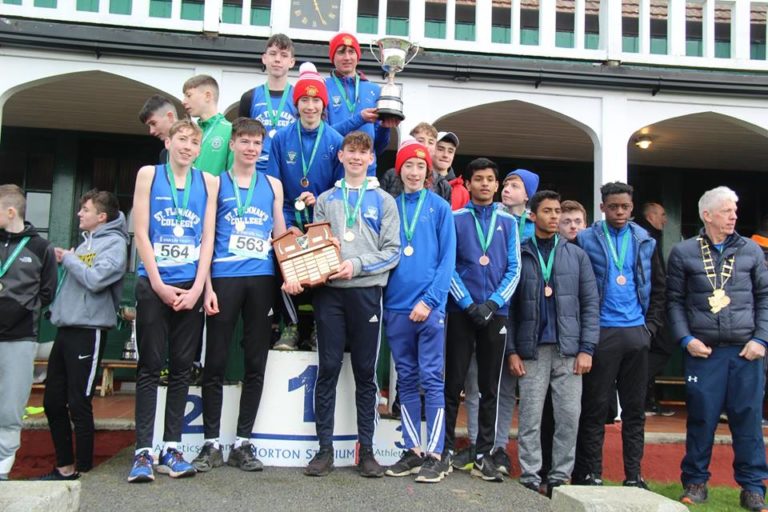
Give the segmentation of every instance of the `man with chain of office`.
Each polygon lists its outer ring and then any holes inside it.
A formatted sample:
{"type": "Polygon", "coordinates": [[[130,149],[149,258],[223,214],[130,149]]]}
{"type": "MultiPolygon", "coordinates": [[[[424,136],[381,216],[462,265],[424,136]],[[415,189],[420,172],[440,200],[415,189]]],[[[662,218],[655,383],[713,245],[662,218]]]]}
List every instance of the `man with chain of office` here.
{"type": "Polygon", "coordinates": [[[667,289],[669,319],[671,332],[685,350],[686,403],[688,411],[686,453],[681,465],[684,493],[680,501],[689,505],[706,501],[712,447],[719,416],[723,410],[727,413],[733,441],[735,479],[741,487],[740,505],[747,510],[766,511],[764,479],[768,479],[768,471],[761,425],[763,392],[765,385],[764,359],[768,337],[768,273],[762,251],[756,243],[735,232],[738,196],[731,189],[721,186],[705,192],[699,201],[699,215],[705,226],[698,236],[685,240],[673,248],[669,258],[667,289]]]}

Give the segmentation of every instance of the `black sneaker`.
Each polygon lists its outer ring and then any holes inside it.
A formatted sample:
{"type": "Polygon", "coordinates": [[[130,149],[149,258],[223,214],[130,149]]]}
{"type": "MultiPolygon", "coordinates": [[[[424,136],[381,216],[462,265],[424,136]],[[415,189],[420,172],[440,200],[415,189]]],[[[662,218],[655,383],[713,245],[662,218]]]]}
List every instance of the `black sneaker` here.
{"type": "Polygon", "coordinates": [[[654,416],[671,417],[676,413],[674,411],[663,407],[655,401],[646,405],[645,410],[645,416],[654,416]]]}
{"type": "Polygon", "coordinates": [[[504,449],[498,448],[493,451],[491,456],[496,467],[503,475],[509,476],[511,469],[511,463],[507,453],[504,449]]]}
{"type": "Polygon", "coordinates": [[[457,452],[453,458],[452,467],[458,470],[466,471],[470,471],[474,465],[474,462],[476,458],[476,446],[472,444],[466,448],[457,452]]]}
{"type": "Polygon", "coordinates": [[[61,481],[76,480],[80,478],[80,473],[74,472],[69,475],[63,475],[55,466],[52,471],[33,480],[48,481],[61,481]]]}
{"type": "Polygon", "coordinates": [[[545,488],[546,489],[545,494],[547,497],[551,499],[554,488],[564,485],[565,485],[565,482],[556,480],[552,480],[554,481],[548,481],[545,488]]]}
{"type": "Polygon", "coordinates": [[[768,511],[768,506],[766,506],[765,499],[761,493],[754,491],[750,491],[742,489],[740,496],[740,506],[745,509],[756,512],[763,512],[768,511]]]}
{"type": "Polygon", "coordinates": [[[580,478],[573,478],[573,485],[590,486],[603,486],[603,481],[600,475],[590,473],[580,478]]]}
{"type": "Polygon", "coordinates": [[[359,452],[359,458],[358,467],[361,476],[369,478],[378,478],[384,476],[384,469],[375,459],[372,447],[362,447],[361,445],[359,452]]]}
{"type": "Polygon", "coordinates": [[[263,464],[256,456],[256,451],[254,446],[249,442],[244,442],[240,447],[231,449],[227,464],[230,466],[236,467],[244,471],[263,471],[263,464]]]}
{"type": "Polygon", "coordinates": [[[304,474],[308,476],[327,476],[334,468],[333,462],[334,464],[333,447],[321,447],[305,468],[304,474]]]}
{"type": "Polygon", "coordinates": [[[216,448],[213,442],[205,442],[199,453],[192,462],[192,464],[198,472],[207,472],[215,468],[223,466],[224,462],[221,448],[216,448]]]}
{"type": "Polygon", "coordinates": [[[528,489],[539,494],[540,494],[540,488],[536,483],[532,482],[520,482],[521,485],[527,489],[528,489]]]}
{"type": "Polygon", "coordinates": [[[402,477],[418,473],[424,463],[424,458],[411,450],[407,450],[402,453],[401,458],[394,464],[388,467],[385,472],[386,476],[398,477],[402,477]]]}
{"type": "Polygon", "coordinates": [[[452,470],[452,466],[441,459],[439,460],[433,456],[427,454],[425,461],[414,481],[421,483],[438,483],[448,475],[452,470]]]}
{"type": "Polygon", "coordinates": [[[486,454],[475,461],[471,472],[472,476],[478,477],[486,481],[503,482],[503,477],[500,471],[496,467],[490,454],[486,454]]]}
{"type": "Polygon", "coordinates": [[[706,483],[694,483],[685,485],[683,494],[680,499],[681,503],[687,505],[691,505],[705,503],[708,498],[708,491],[706,483]]]}
{"type": "Polygon", "coordinates": [[[626,487],[635,487],[647,490],[649,489],[645,481],[638,474],[638,476],[624,480],[622,485],[626,487]]]}

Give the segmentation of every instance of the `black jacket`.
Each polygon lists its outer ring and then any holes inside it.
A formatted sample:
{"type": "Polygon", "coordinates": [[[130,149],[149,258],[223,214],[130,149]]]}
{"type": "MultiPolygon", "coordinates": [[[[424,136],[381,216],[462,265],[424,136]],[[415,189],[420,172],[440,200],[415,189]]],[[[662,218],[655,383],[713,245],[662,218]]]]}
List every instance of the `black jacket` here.
{"type": "MultiPolygon", "coordinates": [[[[710,346],[725,345],[742,345],[754,338],[768,341],[768,274],[762,250],[752,241],[734,233],[728,237],[724,243],[722,254],[712,247],[711,252],[720,285],[720,273],[724,259],[735,255],[732,276],[725,285],[726,294],[730,297],[731,303],[717,314],[711,312],[708,298],[712,295],[713,289],[705,273],[700,250],[699,237],[693,237],[677,244],[669,255],[667,282],[667,290],[669,325],[674,339],[679,341],[690,334],[710,346]]],[[[702,229],[700,236],[706,236],[702,229]]]]}
{"type": "Polygon", "coordinates": [[[54,297],[57,285],[57,265],[53,246],[45,239],[41,237],[30,223],[25,223],[25,229],[20,233],[10,233],[0,229],[0,261],[4,264],[22,239],[27,236],[32,237],[0,280],[3,286],[0,292],[0,342],[15,341],[35,341],[37,337],[37,327],[41,309],[51,303],[54,297]]]}
{"type": "MultiPolygon", "coordinates": [[[[557,315],[556,328],[560,355],[574,357],[581,351],[592,355],[599,339],[599,315],[600,303],[593,269],[587,254],[576,245],[561,239],[557,244],[551,280],[555,301],[557,315]]],[[[521,246],[521,277],[510,306],[508,326],[513,326],[508,330],[506,354],[516,353],[523,359],[537,359],[540,325],[540,304],[543,282],[535,246],[530,239],[521,246]]]]}

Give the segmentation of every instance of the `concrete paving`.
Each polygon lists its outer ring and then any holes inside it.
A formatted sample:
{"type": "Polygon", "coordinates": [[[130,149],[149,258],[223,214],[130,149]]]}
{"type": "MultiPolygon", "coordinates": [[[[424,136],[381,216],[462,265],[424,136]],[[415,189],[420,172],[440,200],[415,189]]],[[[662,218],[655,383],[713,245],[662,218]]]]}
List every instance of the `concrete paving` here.
{"type": "Polygon", "coordinates": [[[688,510],[686,506],[661,495],[643,489],[613,486],[597,487],[573,486],[562,486],[554,490],[551,504],[553,510],[560,512],[684,512],[688,510]]]}
{"type": "Polygon", "coordinates": [[[5,481],[0,484],[0,511],[9,512],[77,512],[79,508],[81,484],[77,481],[5,481]]]}
{"type": "Polygon", "coordinates": [[[551,510],[549,500],[508,479],[501,483],[485,482],[461,472],[455,472],[438,484],[417,484],[410,478],[364,479],[351,468],[339,468],[325,478],[307,478],[299,468],[266,468],[262,473],[248,473],[226,466],[191,478],[176,480],[156,473],[156,481],[148,484],[127,484],[126,479],[132,459],[133,449],[126,449],[81,478],[81,512],[119,512],[139,510],[168,510],[216,512],[265,511],[273,512],[312,511],[387,511],[396,510],[440,512],[478,510],[485,512],[517,510],[534,512],[551,510]]]}

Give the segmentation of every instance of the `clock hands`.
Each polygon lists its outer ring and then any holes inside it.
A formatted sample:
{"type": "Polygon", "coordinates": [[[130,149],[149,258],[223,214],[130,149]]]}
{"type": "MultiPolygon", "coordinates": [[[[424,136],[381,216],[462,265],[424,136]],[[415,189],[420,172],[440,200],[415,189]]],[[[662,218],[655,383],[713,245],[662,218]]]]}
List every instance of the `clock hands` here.
{"type": "Polygon", "coordinates": [[[319,5],[317,1],[318,0],[312,0],[314,8],[318,16],[320,21],[323,25],[327,25],[327,23],[322,15],[319,5]]]}

